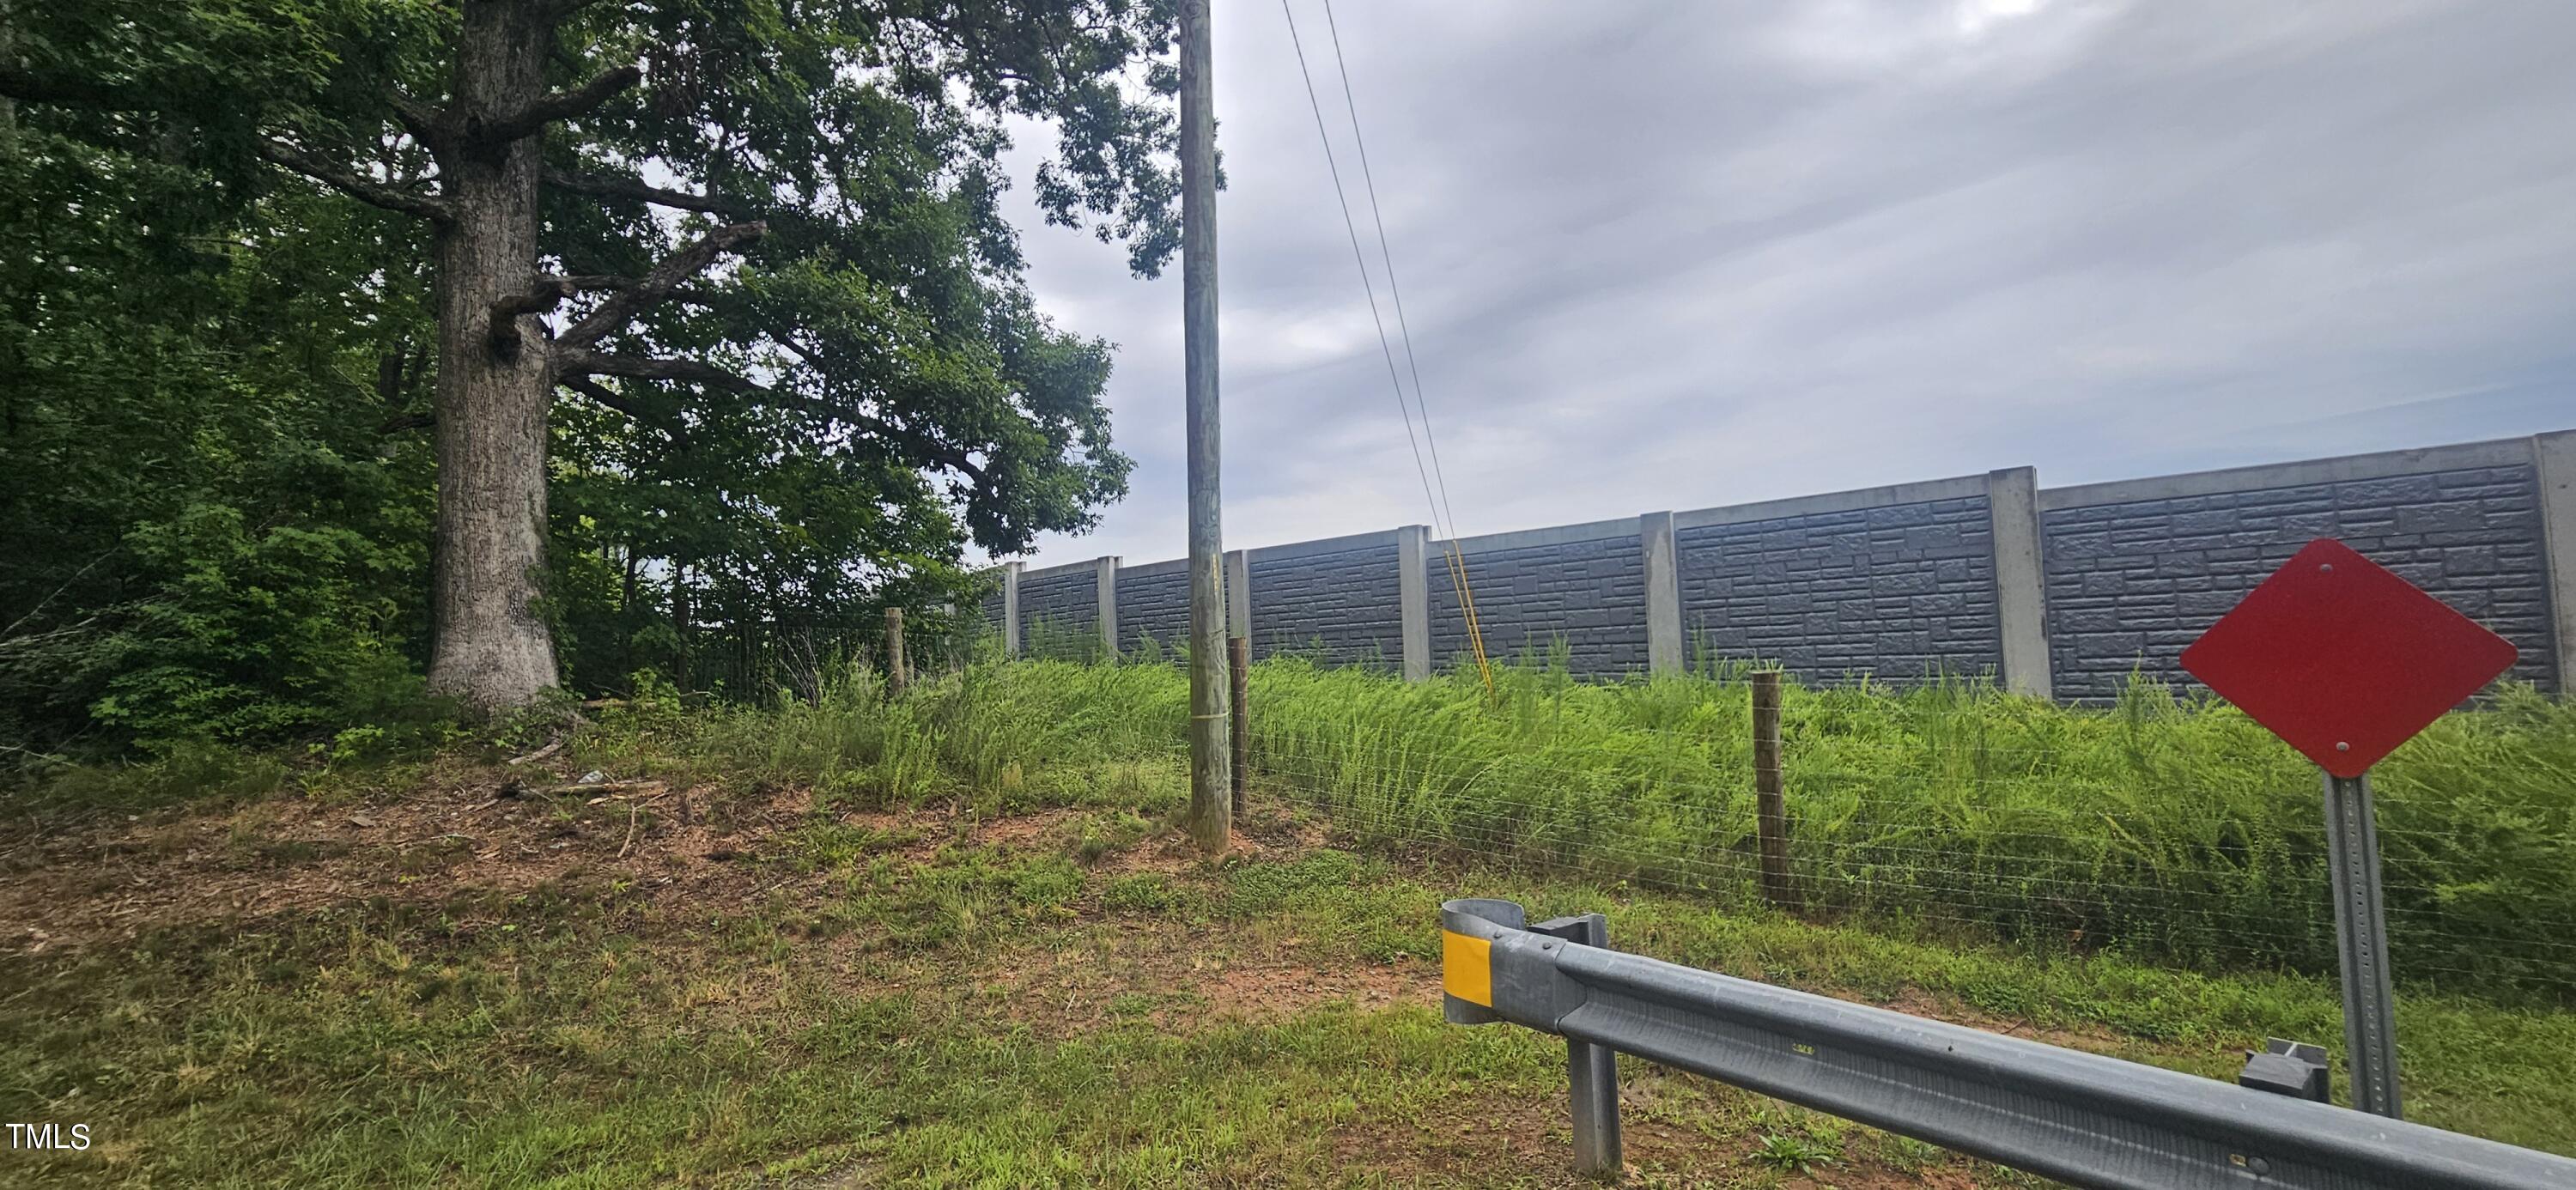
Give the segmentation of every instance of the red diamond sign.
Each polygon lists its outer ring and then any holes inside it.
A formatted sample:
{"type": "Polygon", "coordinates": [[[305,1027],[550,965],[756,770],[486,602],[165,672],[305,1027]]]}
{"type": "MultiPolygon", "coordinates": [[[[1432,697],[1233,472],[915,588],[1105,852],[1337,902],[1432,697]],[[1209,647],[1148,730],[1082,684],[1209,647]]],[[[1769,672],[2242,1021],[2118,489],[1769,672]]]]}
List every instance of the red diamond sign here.
{"type": "Polygon", "coordinates": [[[2181,665],[2198,679],[2337,777],[2354,778],[2450,709],[2477,692],[2512,665],[2518,655],[2514,645],[2336,540],[2320,538],[2307,545],[2181,654],[2181,665]]]}

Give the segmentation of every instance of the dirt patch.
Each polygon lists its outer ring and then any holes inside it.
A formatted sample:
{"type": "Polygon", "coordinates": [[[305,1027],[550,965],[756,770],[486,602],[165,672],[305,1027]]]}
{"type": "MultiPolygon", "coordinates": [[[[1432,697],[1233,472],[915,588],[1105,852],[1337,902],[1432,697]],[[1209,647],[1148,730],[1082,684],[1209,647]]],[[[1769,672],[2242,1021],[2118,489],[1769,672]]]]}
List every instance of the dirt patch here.
{"type": "Polygon", "coordinates": [[[1274,1020],[1298,1015],[1327,1003],[1346,1002],[1361,1010],[1376,1010],[1403,1005],[1437,1007],[1441,1001],[1440,973],[1435,965],[1401,959],[1391,963],[1348,962],[1328,965],[1259,960],[1230,964],[1199,985],[1212,1015],[1255,1021],[1274,1020]]]}
{"type": "Polygon", "coordinates": [[[444,771],[408,795],[357,804],[284,796],[227,811],[95,825],[41,841],[32,862],[0,886],[0,951],[34,952],[128,941],[149,929],[325,909],[367,899],[433,904],[471,893],[515,894],[587,873],[718,902],[758,891],[762,845],[770,833],[810,812],[810,794],[792,789],[746,798],[652,782],[592,783],[565,794],[566,775],[495,768],[444,771]]]}
{"type": "Polygon", "coordinates": [[[1042,845],[1059,846],[1070,841],[1066,825],[1084,816],[1081,811],[1070,809],[1047,809],[1025,814],[976,822],[968,839],[974,844],[996,846],[1008,849],[1031,849],[1042,845]]]}
{"type": "MultiPolygon", "coordinates": [[[[796,856],[800,844],[782,834],[819,821],[811,790],[786,786],[747,794],[543,768],[441,763],[400,794],[359,802],[286,795],[236,808],[95,823],[19,843],[9,879],[0,882],[0,953],[35,953],[129,941],[152,929],[315,911],[368,900],[433,904],[472,894],[518,895],[549,884],[587,878],[622,884],[649,901],[685,897],[694,905],[740,905],[794,882],[794,872],[772,861],[796,856]]],[[[864,850],[925,864],[951,844],[1078,854],[1090,810],[1055,808],[980,821],[960,805],[831,814],[830,821],[884,837],[864,850]]],[[[1211,870],[1186,833],[1165,824],[1135,843],[1091,857],[1090,868],[1107,877],[1149,872],[1182,878],[1211,870]]],[[[1246,816],[1225,862],[1292,857],[1323,840],[1321,828],[1275,813],[1246,816]]]]}
{"type": "Polygon", "coordinates": [[[1129,847],[1102,856],[1090,866],[1096,872],[1111,876],[1145,873],[1178,876],[1208,871],[1215,863],[1271,858],[1269,849],[1238,831],[1231,835],[1229,847],[1224,857],[1214,860],[1198,849],[1196,842],[1183,831],[1166,828],[1129,847]]]}
{"type": "Polygon", "coordinates": [[[1405,1006],[1437,1007],[1440,994],[1438,965],[1405,958],[1385,963],[1342,957],[1291,938],[1244,951],[1192,932],[1182,923],[1115,922],[1080,946],[1009,953],[959,977],[962,982],[985,989],[1007,1018],[1050,1036],[1070,1036],[1126,1022],[1147,1022],[1165,1032],[1188,1033],[1224,1025],[1272,1023],[1340,1003],[1364,1013],[1405,1006]]]}

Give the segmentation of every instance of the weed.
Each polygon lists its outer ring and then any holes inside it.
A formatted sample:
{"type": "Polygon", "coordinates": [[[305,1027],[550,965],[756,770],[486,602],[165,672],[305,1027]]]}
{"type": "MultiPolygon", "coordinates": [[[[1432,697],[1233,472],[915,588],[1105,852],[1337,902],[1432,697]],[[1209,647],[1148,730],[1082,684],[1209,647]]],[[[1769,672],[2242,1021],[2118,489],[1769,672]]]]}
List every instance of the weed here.
{"type": "Polygon", "coordinates": [[[1181,902],[1181,893],[1169,878],[1157,873],[1138,873],[1114,878],[1103,886],[1101,894],[1102,909],[1112,912],[1146,914],[1176,908],[1181,902]]]}
{"type": "Polygon", "coordinates": [[[1833,1163],[1838,1155],[1837,1150],[1808,1138],[1789,1134],[1764,1134],[1752,1157],[1762,1165],[1787,1173],[1806,1173],[1816,1165],[1833,1163]]]}

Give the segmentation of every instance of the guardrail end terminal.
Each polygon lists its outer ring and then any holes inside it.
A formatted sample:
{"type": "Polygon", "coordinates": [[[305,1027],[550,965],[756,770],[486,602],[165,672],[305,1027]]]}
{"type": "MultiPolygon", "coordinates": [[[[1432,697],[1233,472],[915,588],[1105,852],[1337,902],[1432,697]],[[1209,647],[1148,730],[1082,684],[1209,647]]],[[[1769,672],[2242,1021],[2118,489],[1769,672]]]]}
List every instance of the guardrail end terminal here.
{"type": "Polygon", "coordinates": [[[1498,1023],[1504,1019],[1493,1009],[1491,940],[1499,930],[1523,930],[1527,920],[1524,908],[1514,901],[1488,898],[1459,898],[1444,902],[1441,908],[1444,1021],[1454,1024],[1471,1025],[1498,1023]]]}

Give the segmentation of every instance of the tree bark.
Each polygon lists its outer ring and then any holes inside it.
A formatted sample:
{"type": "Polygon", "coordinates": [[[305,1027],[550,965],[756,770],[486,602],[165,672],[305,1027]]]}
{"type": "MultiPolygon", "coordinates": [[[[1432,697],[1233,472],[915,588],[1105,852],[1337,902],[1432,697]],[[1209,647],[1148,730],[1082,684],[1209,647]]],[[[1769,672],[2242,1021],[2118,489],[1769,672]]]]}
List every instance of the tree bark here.
{"type": "Polygon", "coordinates": [[[536,282],[542,133],[506,137],[474,134],[478,126],[501,127],[546,96],[544,66],[554,35],[545,7],[518,0],[465,0],[452,91],[459,127],[469,131],[439,160],[450,220],[437,228],[435,250],[439,315],[439,365],[435,398],[438,501],[433,606],[435,633],[429,688],[482,713],[526,704],[558,681],[550,628],[540,606],[547,547],[547,412],[553,388],[543,323],[535,314],[516,314],[516,347],[497,346],[490,323],[497,305],[531,292],[536,282]]]}

